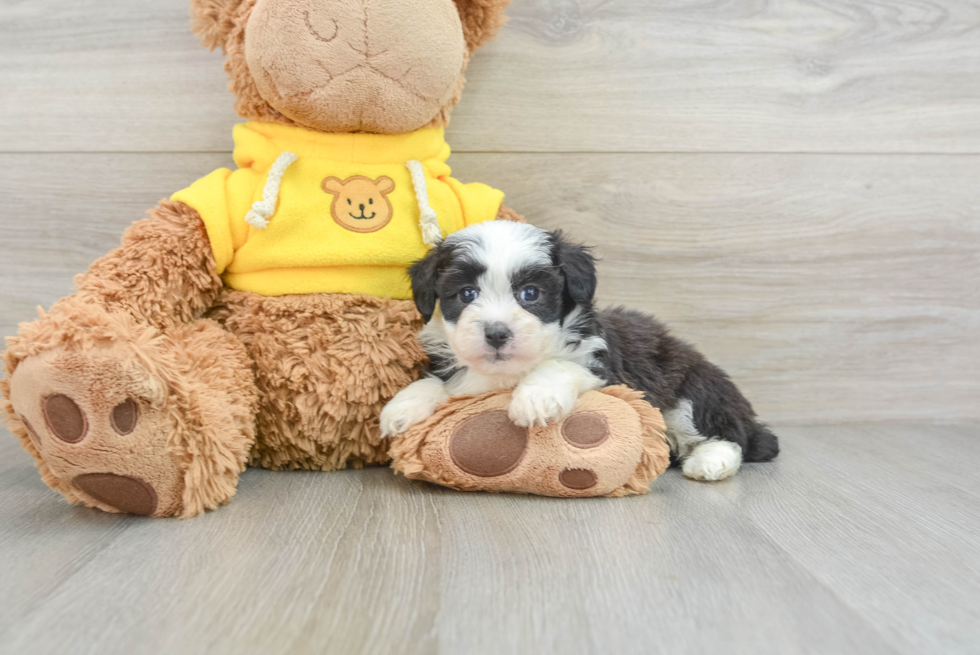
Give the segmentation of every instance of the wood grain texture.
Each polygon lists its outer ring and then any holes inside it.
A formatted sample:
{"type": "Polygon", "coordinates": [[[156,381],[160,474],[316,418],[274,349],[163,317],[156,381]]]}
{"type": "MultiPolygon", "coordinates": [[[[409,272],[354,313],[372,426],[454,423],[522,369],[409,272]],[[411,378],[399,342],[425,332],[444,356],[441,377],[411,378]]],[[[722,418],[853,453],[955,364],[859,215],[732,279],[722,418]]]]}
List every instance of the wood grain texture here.
{"type": "Polygon", "coordinates": [[[6,434],[0,434],[0,590],[0,653],[186,653],[578,653],[725,652],[737,654],[974,653],[980,636],[980,614],[974,601],[980,578],[980,520],[972,509],[980,495],[980,478],[960,463],[975,459],[978,426],[879,425],[777,428],[783,440],[784,455],[774,464],[749,466],[737,477],[717,485],[688,482],[674,468],[656,482],[648,496],[628,499],[568,500],[458,493],[396,477],[387,469],[327,473],[247,471],[232,504],[201,518],[185,521],[121,517],[69,506],[41,483],[28,458],[6,434]]]}
{"type": "MultiPolygon", "coordinates": [[[[891,0],[869,3],[835,0],[724,0],[649,2],[630,0],[519,0],[512,5],[510,26],[474,60],[464,101],[455,114],[449,138],[457,151],[826,152],[980,152],[980,6],[971,0],[891,0]]],[[[235,119],[219,54],[203,51],[188,30],[186,0],[129,0],[106,5],[103,0],[9,0],[0,6],[0,151],[226,151],[229,147],[228,125],[235,119]]]]}
{"type": "MultiPolygon", "coordinates": [[[[671,469],[644,498],[576,501],[457,493],[395,477],[387,468],[326,474],[247,471],[230,506],[189,522],[121,517],[69,506],[42,484],[27,455],[0,430],[0,653],[555,653],[976,654],[980,640],[979,425],[935,423],[980,418],[980,37],[980,5],[974,0],[515,0],[508,28],[472,62],[467,90],[448,133],[457,178],[496,185],[533,222],[599,246],[602,301],[655,312],[730,372],[781,437],[783,453],[773,464],[748,466],[733,480],[711,485],[691,483],[671,469]]],[[[219,53],[206,53],[188,31],[186,0],[0,0],[0,335],[72,290],[72,277],[117,243],[123,229],[158,201],[229,161],[234,114],[219,53]]]]}
{"type": "MultiPolygon", "coordinates": [[[[577,239],[597,246],[601,257],[600,303],[625,305],[657,314],[731,373],[766,419],[788,422],[835,422],[852,420],[980,418],[980,338],[980,294],[973,271],[980,270],[980,223],[977,219],[980,156],[567,155],[460,155],[453,157],[459,179],[485,182],[508,191],[508,203],[543,227],[565,229],[577,239]]],[[[0,326],[5,334],[71,290],[72,277],[117,244],[123,229],[157,201],[217,167],[230,164],[227,155],[196,154],[0,155],[0,194],[7,199],[4,237],[0,242],[0,326]]]]}

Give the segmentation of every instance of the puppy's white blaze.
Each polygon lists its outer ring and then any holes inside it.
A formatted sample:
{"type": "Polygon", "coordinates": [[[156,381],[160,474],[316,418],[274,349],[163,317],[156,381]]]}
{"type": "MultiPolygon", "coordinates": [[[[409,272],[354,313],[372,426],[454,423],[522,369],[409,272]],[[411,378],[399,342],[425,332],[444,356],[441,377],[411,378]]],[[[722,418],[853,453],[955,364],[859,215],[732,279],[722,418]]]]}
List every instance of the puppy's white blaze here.
{"type": "Polygon", "coordinates": [[[734,442],[722,440],[710,440],[697,445],[683,463],[682,468],[684,475],[689,478],[702,481],[716,481],[725,479],[735,474],[739,469],[742,459],[742,448],[734,442]]]}
{"type": "Polygon", "coordinates": [[[509,221],[489,221],[468,227],[459,242],[460,252],[469,259],[485,263],[488,269],[484,276],[486,283],[492,288],[510,293],[510,275],[526,266],[549,265],[551,261],[548,233],[531,225],[509,221]]]}
{"type": "Polygon", "coordinates": [[[519,306],[509,286],[505,297],[494,290],[487,290],[485,284],[481,282],[479,298],[464,310],[456,324],[443,323],[447,339],[461,362],[481,373],[511,375],[527,370],[546,357],[551,343],[560,329],[557,324],[544,324],[536,317],[519,306]],[[509,328],[513,335],[509,342],[498,351],[489,347],[486,341],[486,326],[500,321],[509,328]]]}

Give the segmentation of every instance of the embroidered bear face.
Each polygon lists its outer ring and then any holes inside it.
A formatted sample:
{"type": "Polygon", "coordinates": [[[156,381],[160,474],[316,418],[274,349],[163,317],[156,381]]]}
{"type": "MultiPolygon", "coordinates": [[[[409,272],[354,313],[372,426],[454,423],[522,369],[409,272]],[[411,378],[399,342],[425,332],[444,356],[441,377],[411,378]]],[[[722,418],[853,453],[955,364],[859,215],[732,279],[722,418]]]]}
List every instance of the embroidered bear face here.
{"type": "Polygon", "coordinates": [[[340,226],[352,231],[362,233],[374,232],[383,228],[390,222],[393,212],[392,205],[387,195],[395,189],[395,182],[385,175],[376,180],[358,175],[342,180],[331,176],[323,180],[322,188],[325,192],[334,196],[331,208],[332,217],[340,226]]]}

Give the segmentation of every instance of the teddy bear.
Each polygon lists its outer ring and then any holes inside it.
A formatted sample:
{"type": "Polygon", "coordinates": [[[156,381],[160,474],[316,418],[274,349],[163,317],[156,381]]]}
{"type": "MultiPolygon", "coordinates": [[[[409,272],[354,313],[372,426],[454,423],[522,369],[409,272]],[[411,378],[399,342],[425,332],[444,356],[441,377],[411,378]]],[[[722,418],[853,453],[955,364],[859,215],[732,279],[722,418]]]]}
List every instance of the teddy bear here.
{"type": "Polygon", "coordinates": [[[416,336],[423,322],[412,301],[406,268],[440,238],[466,226],[488,220],[523,220],[503,203],[503,193],[480,183],[463,184],[451,177],[444,129],[463,89],[465,69],[472,55],[504,23],[505,0],[191,0],[192,28],[206,47],[223,49],[237,113],[248,121],[233,127],[235,170],[218,169],[164,200],[125,231],[120,245],[75,279],[76,290],[9,338],[0,390],[8,426],[35,460],[43,481],[69,501],[108,511],[159,517],[194,517],[230,501],[245,466],[328,471],[390,462],[390,444],[381,439],[377,418],[385,403],[417,377],[427,359],[416,336]]]}

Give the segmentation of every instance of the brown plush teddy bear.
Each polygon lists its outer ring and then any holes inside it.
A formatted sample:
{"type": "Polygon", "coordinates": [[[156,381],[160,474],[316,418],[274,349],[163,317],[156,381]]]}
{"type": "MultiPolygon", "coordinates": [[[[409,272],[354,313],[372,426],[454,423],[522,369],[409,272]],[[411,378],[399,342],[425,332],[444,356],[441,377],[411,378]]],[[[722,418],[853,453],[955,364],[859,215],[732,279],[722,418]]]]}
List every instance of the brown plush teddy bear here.
{"type": "Polygon", "coordinates": [[[469,57],[504,23],[504,0],[191,0],[194,29],[207,47],[223,47],[238,113],[250,121],[234,127],[236,170],[218,169],[163,202],[125,232],[121,245],[76,278],[76,293],[60,301],[8,343],[2,405],[12,431],[36,461],[44,481],[70,501],[112,512],[191,517],[229,501],[246,464],[273,469],[329,470],[388,462],[388,444],[379,439],[378,416],[386,401],[416,378],[425,358],[415,335],[423,323],[411,300],[406,268],[442,236],[479,221],[520,218],[502,205],[503,193],[481,184],[462,184],[451,177],[443,129],[460,96],[469,57]]]}

